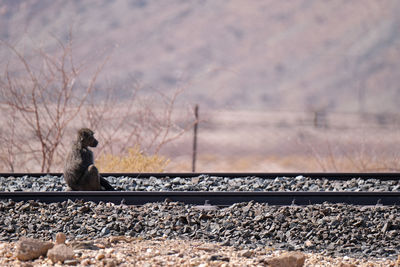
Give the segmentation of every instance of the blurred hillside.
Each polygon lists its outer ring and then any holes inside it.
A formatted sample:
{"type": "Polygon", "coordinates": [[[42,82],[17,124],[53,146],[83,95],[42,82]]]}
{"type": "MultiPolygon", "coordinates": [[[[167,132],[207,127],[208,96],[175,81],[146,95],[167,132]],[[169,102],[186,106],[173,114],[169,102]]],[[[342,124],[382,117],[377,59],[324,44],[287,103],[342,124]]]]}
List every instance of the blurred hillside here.
{"type": "MultiPolygon", "coordinates": [[[[396,0],[373,0],[353,1],[345,0],[313,1],[309,0],[281,1],[270,0],[260,1],[169,0],[165,1],[145,0],[119,1],[97,0],[75,1],[33,0],[1,0],[0,5],[0,39],[22,47],[32,44],[42,46],[48,51],[54,50],[55,44],[52,34],[61,38],[67,38],[69,30],[73,30],[76,58],[90,58],[93,67],[106,55],[111,55],[101,79],[102,84],[112,84],[125,91],[133,80],[138,80],[144,87],[166,90],[187,85],[185,101],[196,103],[212,108],[271,110],[314,110],[325,109],[346,112],[358,111],[379,112],[396,112],[400,96],[400,3],[396,0]]],[[[8,61],[7,50],[1,47],[0,58],[3,63],[8,61]]]]}

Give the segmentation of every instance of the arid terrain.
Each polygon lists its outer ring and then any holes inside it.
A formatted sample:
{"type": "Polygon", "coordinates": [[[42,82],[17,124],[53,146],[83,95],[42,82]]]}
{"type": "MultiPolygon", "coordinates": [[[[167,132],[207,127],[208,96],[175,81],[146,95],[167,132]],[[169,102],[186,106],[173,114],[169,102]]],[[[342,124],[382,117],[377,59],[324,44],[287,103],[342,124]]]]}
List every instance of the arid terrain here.
{"type": "MultiPolygon", "coordinates": [[[[330,113],[315,125],[314,113],[269,112],[239,112],[233,111],[211,112],[204,111],[205,115],[200,113],[200,120],[198,132],[197,171],[221,171],[225,172],[234,171],[275,172],[310,172],[329,171],[338,172],[396,171],[400,170],[399,161],[399,129],[397,121],[389,116],[386,124],[372,118],[348,114],[330,113]]],[[[166,170],[173,171],[190,171],[193,136],[193,130],[186,132],[184,136],[164,148],[162,152],[172,160],[166,170]]]]}
{"type": "MultiPolygon", "coordinates": [[[[286,252],[275,250],[269,248],[253,250],[242,250],[213,243],[194,241],[170,240],[166,241],[162,239],[151,241],[131,238],[119,237],[112,237],[106,239],[81,242],[74,242],[82,247],[74,249],[75,255],[75,259],[67,261],[68,265],[91,266],[91,265],[110,266],[198,266],[266,266],[267,262],[282,256],[286,252]]],[[[378,259],[378,258],[369,260],[352,258],[347,256],[341,257],[330,257],[315,253],[301,253],[304,266],[342,266],[346,267],[359,266],[371,267],[380,266],[398,266],[399,260],[378,259]]],[[[43,266],[54,265],[52,261],[46,257],[42,256],[38,259],[26,262],[17,260],[16,243],[6,243],[0,242],[0,263],[4,266],[13,266],[17,265],[28,266],[43,266]]],[[[57,263],[55,263],[56,266],[63,266],[57,263]]]]}
{"type": "MultiPolygon", "coordinates": [[[[153,165],[151,171],[192,172],[194,125],[198,122],[196,172],[400,172],[400,24],[400,0],[263,1],[167,0],[84,0],[1,0],[0,5],[0,172],[62,172],[65,157],[79,128],[88,127],[94,131],[100,145],[93,149],[100,172],[106,162],[114,172],[137,172],[138,167],[153,165]],[[193,108],[199,104],[199,119],[195,119],[193,108]]],[[[260,266],[292,258],[284,250],[298,250],[301,266],[400,266],[398,251],[398,206],[375,206],[367,207],[323,204],[304,207],[304,217],[300,212],[301,206],[262,206],[252,201],[209,213],[185,204],[166,201],[140,206],[115,205],[108,203],[69,201],[58,204],[3,201],[0,208],[1,216],[0,266],[46,266],[51,265],[114,266],[260,266]],[[24,263],[19,258],[18,240],[25,236],[49,240],[57,232],[65,232],[67,239],[58,244],[69,253],[56,253],[64,260],[58,260],[43,252],[24,263]],[[227,240],[213,243],[217,232],[227,240]]],[[[19,185],[27,184],[29,190],[46,189],[25,175],[19,185]]],[[[12,184],[17,181],[6,176],[2,190],[22,191],[12,184]]],[[[302,191],[309,182],[300,174],[293,182],[302,191]]],[[[363,181],[354,180],[353,190],[358,190],[363,181]]],[[[54,175],[49,175],[49,186],[54,186],[54,175]]],[[[399,188],[396,180],[390,187],[394,192],[399,188]]]]}
{"type": "MultiPolygon", "coordinates": [[[[17,64],[19,56],[28,62],[44,88],[51,88],[45,83],[50,80],[52,87],[59,87],[62,74],[53,75],[56,68],[49,72],[49,65],[61,62],[63,54],[74,59],[61,67],[84,66],[83,70],[65,72],[70,79],[65,83],[74,94],[82,92],[101,65],[96,81],[96,101],[103,101],[111,90],[116,101],[107,108],[114,118],[123,116],[117,112],[121,106],[141,107],[141,101],[131,101],[126,95],[139,87],[144,96],[152,97],[155,93],[169,94],[182,89],[173,111],[189,118],[193,115],[184,108],[200,104],[197,171],[398,171],[398,119],[400,50],[400,4],[397,0],[333,1],[263,1],[250,3],[241,0],[225,1],[200,0],[196,1],[95,1],[5,0],[0,3],[0,72],[4,74],[1,83],[1,92],[27,84],[23,64],[17,64]],[[7,86],[9,74],[14,80],[12,86],[7,86]]],[[[100,143],[118,144],[124,136],[112,133],[114,127],[129,135],[132,130],[128,125],[138,124],[143,136],[151,136],[158,128],[140,125],[140,120],[133,116],[120,125],[97,117],[95,122],[80,114],[80,121],[72,123],[61,139],[42,145],[43,150],[58,144],[56,155],[64,155],[75,127],[103,124],[96,128],[100,143]]],[[[191,171],[193,130],[189,128],[183,136],[168,143],[159,152],[171,160],[166,171],[191,171]]],[[[10,127],[2,127],[0,134],[1,141],[12,145],[0,153],[9,161],[20,160],[18,170],[23,171],[39,165],[32,158],[41,157],[35,143],[22,154],[30,159],[26,162],[10,141],[10,127]]],[[[35,136],[39,129],[15,130],[22,140],[40,141],[35,136]]],[[[147,102],[147,111],[158,108],[159,102],[147,102]]],[[[60,171],[62,158],[50,170],[60,171]]],[[[9,122],[10,115],[1,110],[2,118],[9,122]]],[[[22,95],[32,95],[32,88],[27,89],[22,95]]],[[[58,135],[49,129],[50,137],[58,135]]],[[[46,97],[53,97],[50,89],[46,97]]],[[[129,146],[138,145],[132,141],[129,146]]],[[[10,114],[22,115],[14,111],[10,114]]]]}
{"type": "MultiPolygon", "coordinates": [[[[397,116],[375,117],[362,116],[355,114],[328,113],[323,118],[316,121],[314,113],[238,111],[220,111],[206,110],[200,106],[197,140],[196,172],[324,172],[394,172],[400,170],[400,129],[397,116]]],[[[192,172],[193,140],[193,128],[189,127],[180,136],[177,128],[171,128],[168,135],[173,137],[172,141],[162,145],[158,153],[168,161],[164,171],[171,172],[192,172]]],[[[118,155],[121,147],[134,148],[137,141],[125,142],[132,129],[123,124],[116,131],[105,124],[95,132],[100,146],[92,149],[97,160],[104,154],[118,155]]],[[[55,172],[62,171],[64,158],[75,135],[75,130],[85,124],[77,118],[68,128],[60,146],[51,170],[55,172]]],[[[24,166],[17,171],[40,171],[37,161],[29,159],[29,152],[21,155],[14,153],[15,166],[24,166]]],[[[178,126],[187,125],[193,114],[187,109],[176,109],[172,120],[178,126]]],[[[139,133],[142,137],[141,149],[146,149],[146,145],[151,146],[151,136],[144,131],[139,133]]],[[[38,147],[39,143],[33,136],[30,141],[30,146],[38,147]]],[[[3,156],[7,156],[7,146],[0,149],[3,156]]],[[[118,116],[123,110],[112,111],[113,116],[118,116]]],[[[2,165],[3,172],[9,172],[8,166],[2,165]]],[[[6,120],[2,120],[2,125],[6,126],[6,120]]],[[[22,138],[22,133],[16,136],[22,138]]],[[[151,148],[147,153],[151,154],[151,148]]]]}

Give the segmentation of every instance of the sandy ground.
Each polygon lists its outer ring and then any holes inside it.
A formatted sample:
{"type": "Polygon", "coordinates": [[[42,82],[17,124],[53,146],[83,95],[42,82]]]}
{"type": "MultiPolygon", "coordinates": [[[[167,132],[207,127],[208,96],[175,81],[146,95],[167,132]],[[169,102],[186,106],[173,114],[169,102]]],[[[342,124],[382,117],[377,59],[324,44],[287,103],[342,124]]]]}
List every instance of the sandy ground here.
{"type": "MultiPolygon", "coordinates": [[[[250,250],[242,250],[227,246],[222,246],[218,244],[198,241],[182,240],[165,240],[161,239],[149,240],[142,240],[137,238],[115,237],[108,238],[91,241],[67,241],[67,245],[74,246],[75,259],[66,263],[71,265],[86,266],[197,266],[266,266],[267,260],[280,255],[285,251],[278,251],[270,248],[250,250]]],[[[304,266],[400,266],[400,260],[370,259],[356,259],[348,257],[336,258],[328,257],[317,254],[305,253],[306,258],[304,266]]],[[[0,266],[62,266],[61,262],[54,264],[46,257],[41,257],[33,261],[22,262],[16,259],[16,254],[15,243],[8,243],[2,242],[0,245],[0,266]]]]}

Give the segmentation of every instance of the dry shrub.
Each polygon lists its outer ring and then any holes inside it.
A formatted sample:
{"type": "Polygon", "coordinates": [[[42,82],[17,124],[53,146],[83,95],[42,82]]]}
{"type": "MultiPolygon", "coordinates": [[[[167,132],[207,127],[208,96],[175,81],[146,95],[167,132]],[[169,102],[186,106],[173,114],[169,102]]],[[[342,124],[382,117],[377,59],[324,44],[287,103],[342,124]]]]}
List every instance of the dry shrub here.
{"type": "Polygon", "coordinates": [[[73,52],[72,33],[65,43],[55,37],[54,38],[58,45],[57,52],[49,53],[41,48],[33,49],[31,53],[19,50],[18,45],[13,45],[0,40],[0,48],[8,50],[10,57],[7,62],[0,62],[0,105],[2,118],[7,118],[3,115],[12,114],[11,120],[5,126],[1,125],[0,140],[8,142],[8,151],[0,150],[1,155],[0,160],[12,172],[20,168],[25,168],[26,162],[22,162],[21,158],[29,158],[25,161],[32,161],[34,165],[40,166],[40,172],[50,172],[57,159],[61,155],[60,150],[68,126],[77,117],[88,98],[95,90],[95,84],[99,75],[105,64],[106,60],[96,68],[93,73],[88,73],[89,65],[82,62],[75,62],[73,58],[73,52]],[[83,82],[82,75],[84,73],[90,76],[89,82],[83,82]]]}
{"type": "Polygon", "coordinates": [[[127,159],[121,157],[121,164],[127,166],[122,169],[117,166],[118,171],[139,170],[143,169],[156,171],[163,168],[166,161],[150,157],[153,161],[149,161],[135,149],[129,152],[125,149],[137,143],[146,153],[157,154],[163,146],[181,137],[194,124],[191,114],[181,109],[179,114],[175,114],[177,98],[183,90],[179,88],[171,94],[142,90],[140,95],[138,92],[141,87],[139,83],[134,83],[130,93],[123,96],[115,89],[97,86],[97,79],[108,59],[107,56],[99,66],[94,66],[87,60],[74,61],[72,36],[71,32],[68,40],[64,42],[54,37],[58,45],[58,51],[46,51],[40,47],[21,51],[18,46],[0,41],[0,47],[9,50],[10,58],[6,61],[0,63],[0,117],[5,119],[0,120],[0,144],[5,144],[0,147],[0,171],[56,172],[62,169],[64,158],[70,147],[69,143],[76,134],[77,128],[88,127],[95,131],[100,144],[96,153],[114,155],[127,153],[127,159]],[[138,156],[139,164],[127,160],[134,154],[138,156]]]}
{"type": "Polygon", "coordinates": [[[157,155],[146,155],[141,151],[139,146],[137,146],[128,149],[126,154],[122,155],[122,156],[110,154],[103,154],[96,160],[96,164],[100,171],[101,172],[136,172],[140,173],[147,172],[163,172],[165,168],[168,164],[169,160],[161,156],[157,155]]]}

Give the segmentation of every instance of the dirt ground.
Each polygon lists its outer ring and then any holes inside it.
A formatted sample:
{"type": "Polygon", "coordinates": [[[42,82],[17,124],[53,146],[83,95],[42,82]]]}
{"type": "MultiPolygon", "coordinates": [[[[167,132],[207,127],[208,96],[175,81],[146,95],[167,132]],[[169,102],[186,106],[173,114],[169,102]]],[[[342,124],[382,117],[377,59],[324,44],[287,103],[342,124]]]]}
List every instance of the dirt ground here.
{"type": "MultiPolygon", "coordinates": [[[[280,255],[285,251],[278,251],[267,247],[253,250],[242,250],[227,246],[222,246],[218,244],[198,241],[182,240],[166,240],[162,239],[148,240],[142,240],[137,238],[115,237],[101,239],[92,241],[67,241],[67,245],[75,247],[75,259],[67,262],[65,264],[83,266],[200,266],[204,267],[209,266],[266,266],[267,260],[280,255]]],[[[400,266],[400,260],[374,259],[358,259],[347,257],[336,258],[324,256],[320,254],[305,253],[305,266],[400,266]]],[[[12,243],[0,242],[0,266],[64,266],[61,262],[53,264],[50,259],[42,256],[37,260],[23,262],[16,259],[16,243],[12,243]]]]}

